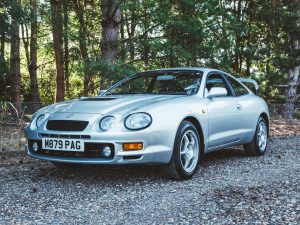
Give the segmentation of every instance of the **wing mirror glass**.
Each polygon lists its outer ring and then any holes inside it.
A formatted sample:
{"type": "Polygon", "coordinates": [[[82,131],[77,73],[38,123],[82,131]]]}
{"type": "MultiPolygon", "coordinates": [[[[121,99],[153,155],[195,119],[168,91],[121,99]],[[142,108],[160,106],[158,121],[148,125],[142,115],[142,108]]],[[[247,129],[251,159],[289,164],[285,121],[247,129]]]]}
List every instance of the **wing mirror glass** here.
{"type": "Polygon", "coordinates": [[[206,97],[210,98],[217,97],[222,97],[227,96],[227,90],[225,88],[221,87],[212,87],[208,93],[207,92],[206,97]]]}

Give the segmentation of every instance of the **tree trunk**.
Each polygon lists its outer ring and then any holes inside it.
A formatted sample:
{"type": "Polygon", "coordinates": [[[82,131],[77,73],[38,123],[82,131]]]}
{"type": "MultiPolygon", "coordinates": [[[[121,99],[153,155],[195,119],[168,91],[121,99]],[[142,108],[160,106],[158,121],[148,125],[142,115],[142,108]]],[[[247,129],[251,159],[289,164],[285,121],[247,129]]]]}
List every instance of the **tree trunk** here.
{"type": "Polygon", "coordinates": [[[64,70],[63,49],[63,30],[62,9],[62,2],[59,0],[52,0],[50,1],[51,7],[52,20],[53,40],[54,48],[56,65],[56,69],[57,73],[56,78],[56,96],[55,100],[56,102],[63,101],[64,99],[64,93],[65,89],[64,80],[64,70]]]}
{"type": "Polygon", "coordinates": [[[122,10],[121,13],[121,17],[120,32],[121,40],[122,44],[121,45],[120,56],[122,61],[125,62],[126,58],[126,49],[124,41],[125,39],[125,31],[124,26],[125,28],[124,15],[124,10],[122,10]]]}
{"type": "MultiPolygon", "coordinates": [[[[247,43],[246,42],[248,50],[251,49],[252,37],[252,30],[253,12],[253,0],[249,0],[248,3],[248,11],[247,9],[248,17],[248,27],[247,40],[246,39],[247,43]]],[[[248,54],[251,54],[248,52],[245,59],[246,61],[246,76],[249,77],[250,77],[250,72],[252,57],[248,54]]]]}
{"type": "Polygon", "coordinates": [[[69,72],[69,46],[68,29],[68,25],[69,21],[68,12],[69,8],[68,3],[69,5],[68,0],[63,0],[63,18],[64,36],[64,65],[65,81],[66,96],[70,97],[70,89],[69,72]]]}
{"type": "Polygon", "coordinates": [[[0,44],[0,59],[3,59],[4,58],[5,46],[5,34],[2,30],[1,33],[1,37],[0,41],[1,39],[0,44]]]}
{"type": "Polygon", "coordinates": [[[5,56],[4,57],[5,53],[5,40],[6,36],[4,31],[1,31],[1,32],[0,36],[1,34],[0,47],[0,75],[4,74],[4,73],[6,69],[5,56]]]}
{"type": "Polygon", "coordinates": [[[28,68],[30,76],[31,87],[32,95],[32,101],[35,102],[40,102],[39,93],[38,83],[37,78],[37,1],[35,0],[31,0],[32,11],[31,16],[31,28],[30,47],[30,60],[28,64],[28,68]]]}
{"type": "Polygon", "coordinates": [[[108,62],[112,62],[116,60],[118,41],[119,28],[121,19],[121,11],[119,7],[120,2],[117,0],[101,0],[102,21],[101,22],[102,31],[101,50],[102,56],[104,60],[108,62]]]}
{"type": "Polygon", "coordinates": [[[18,108],[20,107],[21,99],[20,86],[21,82],[20,65],[20,44],[19,27],[20,23],[18,13],[19,9],[19,1],[15,0],[12,7],[14,12],[12,12],[11,25],[11,62],[10,66],[11,84],[11,102],[16,104],[17,109],[18,108]]]}
{"type": "MultiPolygon", "coordinates": [[[[290,42],[290,47],[289,56],[293,62],[290,67],[288,73],[287,88],[285,91],[285,96],[287,101],[285,105],[284,103],[282,114],[283,118],[289,119],[293,118],[293,114],[295,109],[295,102],[297,98],[297,89],[299,85],[300,81],[299,75],[300,71],[300,41],[299,36],[295,31],[291,30],[289,32],[290,42]]],[[[300,28],[300,21],[298,16],[298,20],[291,22],[294,22],[295,30],[299,30],[300,28]]],[[[300,2],[299,0],[295,0],[293,3],[297,6],[298,10],[297,10],[293,13],[297,13],[299,15],[300,12],[298,7],[299,7],[300,2]]]]}
{"type": "Polygon", "coordinates": [[[287,98],[287,103],[284,104],[282,112],[282,117],[288,119],[292,119],[295,107],[295,103],[297,95],[297,88],[299,84],[299,78],[300,66],[296,66],[292,68],[291,68],[288,73],[288,77],[287,86],[288,86],[285,92],[286,100],[287,98]]]}
{"type": "Polygon", "coordinates": [[[135,58],[135,51],[134,38],[136,27],[136,15],[134,11],[134,9],[131,13],[131,20],[129,21],[125,13],[126,19],[126,25],[128,37],[129,41],[128,39],[129,51],[130,59],[132,62],[135,58]]]}
{"type": "MultiPolygon", "coordinates": [[[[235,54],[234,58],[233,73],[237,73],[240,71],[241,59],[240,55],[241,47],[240,48],[241,41],[241,37],[240,30],[239,28],[236,32],[235,37],[235,54]]],[[[236,4],[234,0],[234,12],[238,22],[240,23],[241,21],[241,12],[242,0],[238,0],[238,5],[236,10],[236,4]]]]}
{"type": "Polygon", "coordinates": [[[74,0],[76,1],[74,1],[76,13],[79,21],[79,45],[81,56],[83,61],[84,71],[84,95],[87,96],[89,91],[89,86],[91,75],[92,75],[90,71],[89,64],[90,60],[89,58],[87,46],[86,29],[84,17],[84,7],[81,3],[81,1],[74,0]]]}
{"type": "Polygon", "coordinates": [[[150,49],[148,39],[148,35],[149,29],[150,23],[149,25],[150,18],[148,18],[147,10],[144,7],[143,10],[143,14],[144,18],[143,23],[143,36],[141,41],[142,47],[142,56],[145,66],[146,69],[148,69],[149,63],[149,55],[150,49]]]}
{"type": "MultiPolygon", "coordinates": [[[[143,5],[144,3],[143,1],[139,2],[136,0],[135,0],[131,2],[135,3],[134,4],[133,9],[132,7],[128,8],[130,9],[124,10],[124,14],[125,20],[123,24],[126,28],[127,33],[128,37],[128,41],[127,42],[130,61],[134,61],[135,59],[135,43],[136,41],[134,40],[136,31],[137,23],[138,22],[136,9],[140,3],[141,4],[143,5]]],[[[142,19],[145,20],[145,18],[142,19]]]]}

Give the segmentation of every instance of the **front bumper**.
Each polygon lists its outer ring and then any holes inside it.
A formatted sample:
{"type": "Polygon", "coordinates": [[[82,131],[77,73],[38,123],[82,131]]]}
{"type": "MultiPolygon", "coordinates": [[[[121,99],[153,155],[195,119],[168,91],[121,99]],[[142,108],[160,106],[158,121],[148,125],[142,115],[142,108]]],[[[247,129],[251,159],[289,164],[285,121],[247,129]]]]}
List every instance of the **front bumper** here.
{"type": "MultiPolygon", "coordinates": [[[[172,154],[172,147],[169,143],[174,140],[168,138],[159,131],[144,130],[140,131],[132,132],[104,133],[73,132],[49,131],[42,130],[42,134],[39,131],[31,130],[28,126],[25,130],[25,134],[28,141],[27,144],[28,155],[37,159],[55,162],[67,163],[90,164],[157,164],[165,164],[170,161],[172,154]],[[34,141],[41,142],[42,138],[41,134],[45,135],[46,134],[50,135],[73,136],[84,137],[88,136],[89,138],[85,140],[85,143],[102,145],[112,145],[114,150],[114,154],[112,158],[94,157],[96,156],[90,157],[88,154],[84,156],[80,156],[52,154],[44,154],[48,150],[39,149],[44,152],[36,153],[31,149],[30,144],[34,141]],[[122,144],[129,142],[143,142],[143,149],[135,151],[123,151],[122,144]]],[[[61,151],[62,154],[65,151],[61,151]]]]}

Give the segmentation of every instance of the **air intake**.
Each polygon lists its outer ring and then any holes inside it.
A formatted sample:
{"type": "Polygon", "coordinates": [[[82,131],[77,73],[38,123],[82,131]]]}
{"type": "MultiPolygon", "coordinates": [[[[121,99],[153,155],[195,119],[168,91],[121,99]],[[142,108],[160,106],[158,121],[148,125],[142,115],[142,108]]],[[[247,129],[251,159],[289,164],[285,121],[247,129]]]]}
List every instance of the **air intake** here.
{"type": "Polygon", "coordinates": [[[49,120],[47,123],[47,128],[48,130],[63,131],[82,131],[87,127],[88,123],[88,121],[84,121],[68,120],[49,120]]]}
{"type": "Polygon", "coordinates": [[[79,101],[107,101],[114,100],[117,98],[110,98],[112,97],[108,98],[108,97],[103,98],[99,97],[96,97],[92,98],[84,98],[79,101]]]}

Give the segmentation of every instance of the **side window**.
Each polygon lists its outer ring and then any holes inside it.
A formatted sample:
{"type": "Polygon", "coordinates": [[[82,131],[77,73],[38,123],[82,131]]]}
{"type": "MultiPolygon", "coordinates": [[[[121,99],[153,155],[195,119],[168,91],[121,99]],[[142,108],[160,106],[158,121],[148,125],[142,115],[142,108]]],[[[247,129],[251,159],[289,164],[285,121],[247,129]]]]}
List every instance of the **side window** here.
{"type": "Polygon", "coordinates": [[[222,75],[218,74],[210,74],[207,79],[206,82],[206,87],[205,91],[206,93],[209,92],[212,87],[221,87],[226,89],[227,91],[227,96],[231,96],[232,95],[230,90],[225,81],[222,75]]]}
{"type": "Polygon", "coordinates": [[[247,95],[248,93],[248,91],[237,81],[231,77],[227,75],[226,76],[226,77],[231,85],[234,92],[236,96],[238,96],[247,95]]]}

